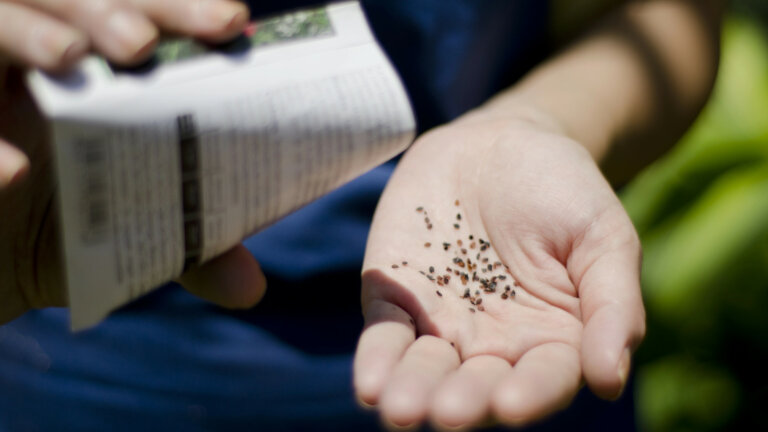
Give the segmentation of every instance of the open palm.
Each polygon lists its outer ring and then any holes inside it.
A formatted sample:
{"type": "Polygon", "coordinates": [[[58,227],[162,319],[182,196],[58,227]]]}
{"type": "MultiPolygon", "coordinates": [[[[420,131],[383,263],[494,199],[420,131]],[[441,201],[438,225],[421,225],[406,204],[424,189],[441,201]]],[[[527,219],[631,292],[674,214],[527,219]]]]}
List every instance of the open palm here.
{"type": "Polygon", "coordinates": [[[415,424],[429,417],[440,425],[455,426],[474,424],[493,413],[500,421],[518,424],[528,422],[565,406],[578,391],[582,378],[602,397],[616,397],[621,392],[629,367],[629,356],[644,334],[644,316],[639,286],[639,243],[628,216],[586,150],[562,135],[529,122],[516,123],[480,120],[474,116],[430,133],[418,140],[400,163],[380,201],[369,238],[363,274],[363,307],[366,323],[355,361],[355,386],[362,403],[379,405],[385,419],[398,425],[415,424]]]}

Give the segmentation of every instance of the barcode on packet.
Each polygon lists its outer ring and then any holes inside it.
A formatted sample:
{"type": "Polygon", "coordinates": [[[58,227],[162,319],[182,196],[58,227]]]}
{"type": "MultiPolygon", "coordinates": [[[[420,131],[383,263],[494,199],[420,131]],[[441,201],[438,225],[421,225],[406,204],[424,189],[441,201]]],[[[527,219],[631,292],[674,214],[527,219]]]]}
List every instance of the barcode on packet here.
{"type": "Polygon", "coordinates": [[[81,139],[76,144],[76,151],[78,162],[78,174],[79,186],[78,195],[80,199],[79,205],[80,211],[80,230],[81,240],[87,244],[103,242],[107,237],[109,226],[109,181],[107,145],[104,140],[96,139],[81,139]]]}

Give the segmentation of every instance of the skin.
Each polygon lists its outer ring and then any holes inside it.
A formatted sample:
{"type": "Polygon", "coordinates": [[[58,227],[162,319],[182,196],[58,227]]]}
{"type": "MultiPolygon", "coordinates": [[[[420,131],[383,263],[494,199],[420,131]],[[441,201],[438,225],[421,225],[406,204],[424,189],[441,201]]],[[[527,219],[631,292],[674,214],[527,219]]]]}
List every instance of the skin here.
{"type": "MultiPolygon", "coordinates": [[[[247,8],[238,2],[222,0],[67,0],[0,0],[0,15],[4,24],[0,27],[0,210],[0,319],[0,323],[10,321],[30,309],[66,305],[66,293],[63,287],[55,208],[52,204],[54,187],[51,170],[51,152],[45,124],[22,81],[23,68],[36,67],[53,72],[64,70],[92,50],[104,55],[114,62],[127,65],[141,62],[151,54],[161,31],[188,35],[211,41],[224,41],[240,33],[249,20],[247,8]]],[[[181,276],[179,280],[188,290],[219,305],[232,308],[248,308],[257,303],[265,292],[266,282],[258,264],[244,247],[238,246],[221,256],[181,276]]]]}
{"type": "MultiPolygon", "coordinates": [[[[362,305],[366,322],[354,363],[354,386],[362,404],[376,405],[387,423],[406,427],[428,420],[440,427],[467,428],[490,419],[513,425],[530,423],[566,406],[584,382],[599,396],[613,399],[621,393],[630,369],[630,355],[644,337],[645,322],[639,282],[640,246],[637,235],[605,176],[620,183],[674,142],[703,104],[715,76],[720,5],[706,1],[648,1],[626,5],[580,40],[534,70],[519,83],[472,112],[419,138],[401,160],[379,203],[371,229],[362,276],[362,305]],[[435,285],[417,272],[431,265],[443,270],[452,257],[438,245],[471,235],[492,242],[488,253],[506,263],[521,284],[514,301],[484,295],[484,312],[471,313],[455,278],[436,296],[435,285]],[[426,208],[433,220],[434,230],[426,230],[417,206],[426,208]],[[458,212],[464,216],[457,231],[452,225],[458,212]],[[395,270],[391,266],[405,260],[410,263],[395,270]]],[[[67,67],[91,48],[125,64],[139,61],[151,51],[160,29],[216,40],[234,36],[245,24],[248,12],[231,2],[153,1],[39,0],[0,0],[0,16],[14,16],[13,32],[0,27],[0,51],[7,59],[0,71],[0,176],[0,300],[0,322],[8,321],[28,309],[65,304],[55,243],[56,229],[51,203],[50,154],[39,119],[13,65],[34,66],[54,71],[67,67]],[[131,18],[110,18],[115,11],[129,12],[131,18]]],[[[247,307],[260,300],[266,284],[255,260],[240,247],[180,278],[189,290],[228,307],[247,307]]]]}
{"type": "Polygon", "coordinates": [[[439,428],[465,428],[491,420],[511,425],[528,424],[567,406],[584,382],[599,396],[611,400],[621,394],[629,372],[631,355],[645,335],[645,317],[639,282],[641,250],[635,230],[599,166],[615,183],[623,182],[677,139],[704,103],[713,83],[717,64],[720,5],[714,2],[654,1],[628,4],[577,42],[529,73],[522,81],[474,111],[419,138],[399,163],[378,205],[370,233],[362,275],[362,303],[366,324],[356,352],[354,382],[361,404],[378,407],[386,424],[403,427],[429,420],[439,428]],[[469,233],[491,242],[491,255],[498,257],[521,283],[514,301],[502,300],[498,294],[482,295],[485,312],[470,313],[459,280],[441,288],[417,272],[434,265],[440,275],[456,253],[438,247],[424,248],[424,243],[467,241],[469,233]],[[427,231],[418,207],[427,209],[434,228],[427,231]],[[459,231],[453,227],[456,212],[463,216],[459,231]],[[408,267],[391,268],[406,259],[408,267]]]}

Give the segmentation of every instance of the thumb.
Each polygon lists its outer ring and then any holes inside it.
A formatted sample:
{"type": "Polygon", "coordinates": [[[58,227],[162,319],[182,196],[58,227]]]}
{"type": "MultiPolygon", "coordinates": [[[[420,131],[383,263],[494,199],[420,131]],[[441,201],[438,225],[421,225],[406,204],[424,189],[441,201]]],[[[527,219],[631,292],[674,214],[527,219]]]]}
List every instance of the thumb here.
{"type": "Polygon", "coordinates": [[[178,281],[190,292],[217,305],[233,309],[246,309],[254,306],[261,300],[266,290],[266,279],[258,263],[244,246],[238,245],[222,255],[197,267],[192,268],[181,276],[178,281]]]}

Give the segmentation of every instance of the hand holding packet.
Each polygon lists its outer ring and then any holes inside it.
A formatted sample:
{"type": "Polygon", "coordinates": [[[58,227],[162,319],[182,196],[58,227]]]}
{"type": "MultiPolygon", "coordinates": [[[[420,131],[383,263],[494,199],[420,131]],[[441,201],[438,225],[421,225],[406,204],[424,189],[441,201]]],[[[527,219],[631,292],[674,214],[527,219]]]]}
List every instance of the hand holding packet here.
{"type": "Polygon", "coordinates": [[[116,308],[181,274],[187,268],[218,256],[249,235],[403,151],[413,139],[415,122],[403,85],[371,33],[358,2],[344,2],[310,10],[294,12],[253,23],[239,40],[213,50],[188,39],[162,42],[153,61],[134,70],[118,70],[99,57],[88,57],[68,75],[53,77],[38,71],[29,72],[28,80],[34,96],[51,125],[57,176],[66,278],[73,330],[79,330],[96,324],[116,308]]]}

